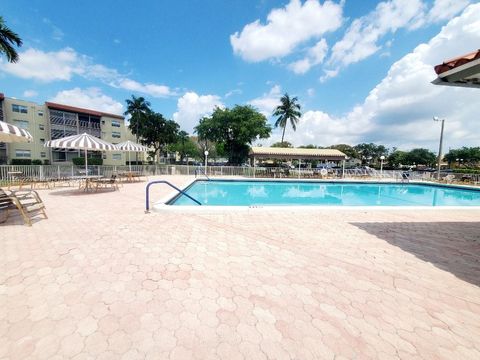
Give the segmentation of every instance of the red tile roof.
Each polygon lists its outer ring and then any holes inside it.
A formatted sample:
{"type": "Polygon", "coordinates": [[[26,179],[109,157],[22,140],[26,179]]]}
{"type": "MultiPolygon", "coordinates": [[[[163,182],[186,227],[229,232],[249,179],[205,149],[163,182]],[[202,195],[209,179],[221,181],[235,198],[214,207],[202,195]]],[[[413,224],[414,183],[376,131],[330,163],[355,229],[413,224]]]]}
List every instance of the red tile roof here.
{"type": "Polygon", "coordinates": [[[480,58],[480,49],[477,51],[445,61],[441,64],[435,66],[434,68],[437,75],[439,75],[445,72],[475,60],[480,58]]]}
{"type": "Polygon", "coordinates": [[[75,112],[92,115],[102,117],[100,116],[104,116],[121,119],[123,120],[124,118],[123,116],[109,113],[101,112],[93,110],[75,107],[56,103],[49,102],[45,102],[45,105],[49,108],[53,108],[55,109],[68,111],[75,112]]]}

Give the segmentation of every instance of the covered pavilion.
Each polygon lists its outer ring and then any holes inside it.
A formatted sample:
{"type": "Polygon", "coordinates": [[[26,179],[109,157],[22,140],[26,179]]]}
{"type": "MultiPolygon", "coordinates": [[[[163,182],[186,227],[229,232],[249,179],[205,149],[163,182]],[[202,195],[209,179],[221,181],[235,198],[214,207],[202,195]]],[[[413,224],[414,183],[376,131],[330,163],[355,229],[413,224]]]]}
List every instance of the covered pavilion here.
{"type": "Polygon", "coordinates": [[[309,160],[332,161],[338,164],[342,163],[342,170],[345,166],[346,155],[342,152],[336,149],[319,149],[297,148],[262,147],[252,147],[249,153],[249,157],[252,159],[254,167],[256,166],[256,160],[274,159],[281,160],[299,160],[299,169],[302,160],[309,160]]]}

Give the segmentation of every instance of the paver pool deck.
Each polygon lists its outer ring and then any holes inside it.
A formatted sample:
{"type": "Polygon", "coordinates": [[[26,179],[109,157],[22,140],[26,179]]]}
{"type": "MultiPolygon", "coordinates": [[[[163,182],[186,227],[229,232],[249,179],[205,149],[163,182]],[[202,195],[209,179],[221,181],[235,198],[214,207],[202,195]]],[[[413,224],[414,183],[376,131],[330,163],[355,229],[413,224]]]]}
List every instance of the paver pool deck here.
{"type": "MultiPolygon", "coordinates": [[[[267,208],[236,212],[224,211],[144,213],[144,183],[124,184],[120,191],[85,194],[69,187],[38,191],[47,206],[48,219],[37,218],[32,227],[23,226],[20,218],[14,215],[0,227],[0,359],[364,359],[480,359],[480,211],[472,209],[458,210],[379,210],[316,209],[271,211],[267,208]]],[[[153,188],[152,199],[160,199],[171,191],[165,186],[153,188]]],[[[180,186],[192,178],[170,175],[167,179],[180,186]]]]}

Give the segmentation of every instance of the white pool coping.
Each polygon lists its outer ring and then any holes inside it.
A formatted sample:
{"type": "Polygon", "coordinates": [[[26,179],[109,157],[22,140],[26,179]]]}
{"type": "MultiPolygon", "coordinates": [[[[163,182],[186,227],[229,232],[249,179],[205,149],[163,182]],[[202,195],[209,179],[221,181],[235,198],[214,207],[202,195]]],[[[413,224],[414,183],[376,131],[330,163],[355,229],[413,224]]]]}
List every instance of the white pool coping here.
{"type": "MultiPolygon", "coordinates": [[[[373,211],[414,210],[480,210],[480,206],[377,206],[373,205],[369,206],[320,205],[289,205],[279,206],[273,205],[235,206],[228,206],[190,205],[174,206],[166,204],[179,194],[174,189],[158,202],[151,206],[151,211],[200,212],[250,211],[260,211],[264,210],[271,211],[308,211],[325,210],[329,209],[334,210],[361,211],[373,211]]],[[[249,181],[291,181],[314,182],[328,182],[347,183],[351,182],[362,183],[395,183],[402,184],[394,179],[367,179],[363,180],[355,179],[304,179],[280,178],[276,179],[268,178],[244,178],[238,177],[210,177],[210,180],[226,180],[249,181]]],[[[457,184],[439,184],[435,182],[427,181],[410,181],[404,184],[429,185],[444,187],[448,187],[475,190],[479,191],[479,187],[457,184]]],[[[197,181],[207,180],[205,179],[195,178],[183,185],[182,190],[187,188],[197,181]]]]}

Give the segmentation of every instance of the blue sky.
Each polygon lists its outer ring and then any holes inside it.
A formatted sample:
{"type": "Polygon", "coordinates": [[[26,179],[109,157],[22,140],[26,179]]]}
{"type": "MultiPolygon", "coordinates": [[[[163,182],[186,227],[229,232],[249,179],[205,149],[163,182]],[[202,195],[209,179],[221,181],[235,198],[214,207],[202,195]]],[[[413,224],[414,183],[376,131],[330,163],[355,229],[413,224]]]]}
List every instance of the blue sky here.
{"type": "MultiPolygon", "coordinates": [[[[145,97],[156,111],[176,120],[189,133],[200,117],[209,114],[214,107],[250,103],[268,116],[284,91],[299,97],[304,113],[296,133],[287,130],[286,139],[297,145],[312,143],[324,146],[342,142],[353,144],[370,141],[406,148],[421,146],[434,148],[439,135],[431,116],[447,117],[447,146],[480,145],[480,138],[474,130],[474,109],[463,104],[468,98],[478,99],[478,94],[470,89],[441,89],[429,84],[436,77],[431,66],[445,59],[478,49],[480,8],[476,1],[460,0],[392,0],[388,1],[252,0],[208,0],[144,1],[134,5],[131,1],[72,1],[3,0],[1,16],[24,40],[19,64],[0,64],[0,89],[5,95],[39,102],[53,101],[122,114],[126,98],[132,94],[145,97]],[[453,97],[456,104],[438,106],[437,96],[453,97]]],[[[275,131],[266,144],[278,140],[280,131],[275,131]]]]}

